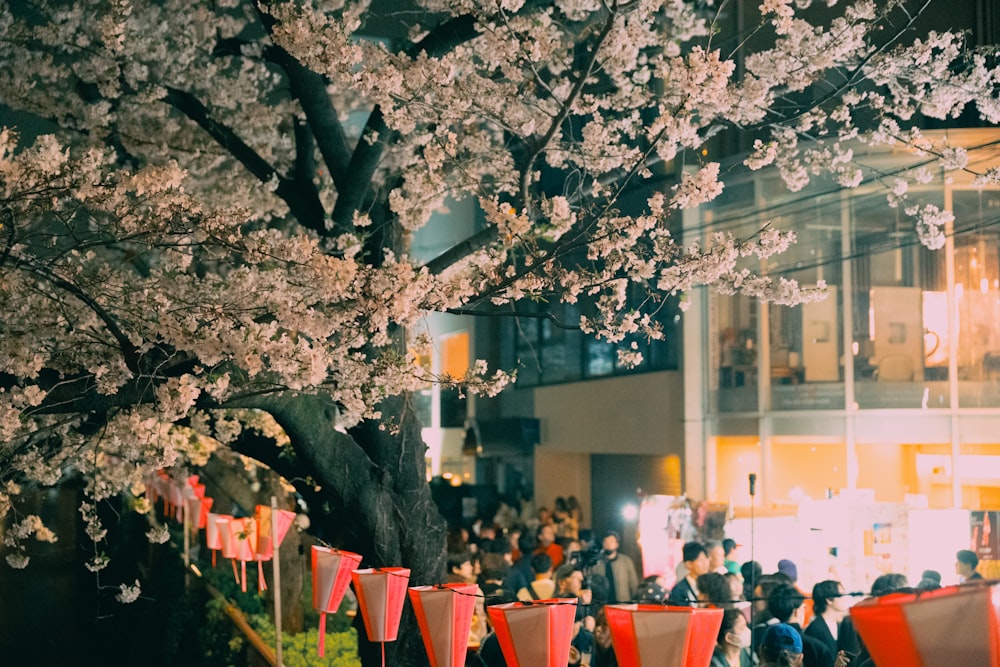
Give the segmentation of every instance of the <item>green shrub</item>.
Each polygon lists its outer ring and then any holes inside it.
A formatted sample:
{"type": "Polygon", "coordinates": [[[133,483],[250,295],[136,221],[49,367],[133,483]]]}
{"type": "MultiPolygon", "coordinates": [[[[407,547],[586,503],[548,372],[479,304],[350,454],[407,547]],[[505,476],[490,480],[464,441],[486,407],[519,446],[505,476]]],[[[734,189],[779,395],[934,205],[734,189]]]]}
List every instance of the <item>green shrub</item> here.
{"type": "MultiPolygon", "coordinates": [[[[324,657],[318,657],[318,629],[314,627],[304,632],[293,635],[282,632],[282,661],[285,667],[359,667],[361,663],[357,651],[357,635],[354,627],[342,632],[326,633],[324,657]]],[[[275,629],[269,617],[265,613],[247,618],[264,641],[271,646],[275,646],[275,629]]]]}

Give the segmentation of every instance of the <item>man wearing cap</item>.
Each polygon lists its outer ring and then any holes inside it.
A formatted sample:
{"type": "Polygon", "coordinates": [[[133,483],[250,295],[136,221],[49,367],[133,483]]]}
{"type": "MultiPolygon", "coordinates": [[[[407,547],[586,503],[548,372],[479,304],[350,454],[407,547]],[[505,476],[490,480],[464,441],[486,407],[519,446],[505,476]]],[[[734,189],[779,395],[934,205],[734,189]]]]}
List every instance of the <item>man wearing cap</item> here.
{"type": "MultiPolygon", "coordinates": [[[[801,663],[804,667],[833,667],[835,658],[834,654],[826,644],[816,638],[806,635],[802,637],[802,627],[804,612],[804,597],[792,584],[780,583],[772,589],[768,597],[767,607],[768,611],[777,622],[775,625],[786,624],[796,631],[800,638],[800,652],[804,654],[801,663]]],[[[769,626],[763,635],[765,637],[773,626],[769,626]]]]}
{"type": "Polygon", "coordinates": [[[961,582],[967,582],[982,579],[982,577],[976,570],[979,560],[975,552],[963,549],[957,552],[956,557],[956,573],[959,575],[961,582]]]}
{"type": "Polygon", "coordinates": [[[759,667],[800,667],[803,663],[803,643],[799,632],[789,625],[784,623],[770,625],[765,633],[759,650],[760,660],[759,667]]]}

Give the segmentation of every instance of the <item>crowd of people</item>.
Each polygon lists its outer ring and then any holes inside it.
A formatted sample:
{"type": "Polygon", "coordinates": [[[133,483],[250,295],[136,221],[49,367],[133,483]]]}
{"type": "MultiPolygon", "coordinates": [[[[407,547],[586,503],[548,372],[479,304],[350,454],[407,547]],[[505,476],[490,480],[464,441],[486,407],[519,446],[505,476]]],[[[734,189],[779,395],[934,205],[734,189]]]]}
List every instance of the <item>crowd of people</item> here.
{"type": "MultiPolygon", "coordinates": [[[[540,508],[534,525],[520,523],[499,513],[493,522],[476,522],[471,529],[456,529],[449,538],[448,581],[478,583],[482,595],[469,640],[476,653],[470,663],[479,667],[507,667],[497,639],[487,623],[486,605],[557,598],[575,598],[577,605],[569,665],[618,667],[604,606],[611,603],[634,602],[680,606],[711,606],[724,610],[710,667],[875,667],[853,624],[848,610],[860,594],[848,592],[841,582],[831,579],[818,582],[808,591],[799,590],[796,564],[788,559],[779,560],[776,572],[764,573],[758,561],[737,561],[737,544],[731,539],[708,542],[685,542],[675,584],[668,587],[664,576],[655,575],[642,578],[631,556],[621,552],[621,537],[611,530],[598,537],[581,528],[582,516],[576,499],[558,499],[553,512],[540,508]]],[[[869,594],[876,597],[892,592],[912,592],[940,588],[941,574],[928,569],[912,588],[904,574],[882,574],[873,583],[869,594]]],[[[962,549],[956,556],[956,572],[963,581],[978,578],[976,553],[962,549]]]]}

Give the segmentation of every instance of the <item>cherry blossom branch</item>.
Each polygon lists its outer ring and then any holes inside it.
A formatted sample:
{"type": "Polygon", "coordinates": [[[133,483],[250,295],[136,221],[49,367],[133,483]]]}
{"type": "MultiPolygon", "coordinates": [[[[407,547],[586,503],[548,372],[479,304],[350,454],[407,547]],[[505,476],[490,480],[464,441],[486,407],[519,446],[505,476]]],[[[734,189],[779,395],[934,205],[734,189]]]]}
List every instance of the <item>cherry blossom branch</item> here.
{"type": "Polygon", "coordinates": [[[595,68],[601,48],[613,29],[617,14],[618,2],[614,1],[611,6],[604,5],[608,12],[607,20],[592,45],[590,57],[581,69],[579,75],[572,88],[560,105],[560,109],[551,122],[548,129],[541,139],[534,143],[520,168],[520,194],[525,211],[530,215],[532,210],[530,188],[534,163],[551,142],[569,116],[572,106],[582,93],[585,85],[595,68]]]}
{"type": "Polygon", "coordinates": [[[302,182],[298,179],[290,179],[282,176],[255,151],[229,128],[211,117],[209,110],[192,94],[176,88],[167,86],[164,100],[200,126],[221,146],[263,183],[277,182],[275,192],[287,205],[300,224],[310,229],[321,232],[325,230],[324,220],[325,214],[317,193],[311,181],[302,182]]]}

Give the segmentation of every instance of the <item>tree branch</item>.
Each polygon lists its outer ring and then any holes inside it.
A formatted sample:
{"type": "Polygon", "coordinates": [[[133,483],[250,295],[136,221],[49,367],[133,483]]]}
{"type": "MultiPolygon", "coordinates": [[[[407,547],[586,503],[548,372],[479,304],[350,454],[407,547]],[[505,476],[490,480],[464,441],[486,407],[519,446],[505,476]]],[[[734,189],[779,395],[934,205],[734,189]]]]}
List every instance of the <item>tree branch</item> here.
{"type": "Polygon", "coordinates": [[[206,106],[192,94],[173,87],[167,87],[167,93],[164,100],[200,126],[221,146],[263,183],[268,183],[275,179],[278,183],[276,193],[289,207],[292,214],[303,226],[322,233],[325,228],[325,213],[312,181],[304,182],[283,177],[252,148],[241,139],[228,127],[212,118],[206,106]]]}

